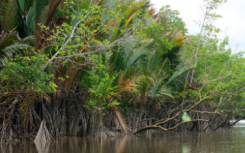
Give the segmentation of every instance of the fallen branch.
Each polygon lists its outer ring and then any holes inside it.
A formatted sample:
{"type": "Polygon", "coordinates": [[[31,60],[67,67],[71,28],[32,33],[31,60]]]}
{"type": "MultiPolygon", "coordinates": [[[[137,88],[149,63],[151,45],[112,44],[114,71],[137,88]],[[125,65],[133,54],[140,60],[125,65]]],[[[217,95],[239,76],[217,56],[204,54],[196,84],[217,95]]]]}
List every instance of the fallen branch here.
{"type": "Polygon", "coordinates": [[[191,112],[201,113],[201,114],[205,113],[210,114],[217,114],[221,115],[221,113],[217,112],[213,112],[203,111],[191,110],[191,112]]]}
{"type": "Polygon", "coordinates": [[[194,120],[182,122],[178,124],[171,128],[167,129],[157,125],[160,123],[156,124],[142,128],[133,133],[134,134],[136,134],[142,131],[150,129],[158,128],[163,130],[166,131],[172,130],[176,128],[182,124],[191,122],[200,121],[208,122],[209,120],[200,119],[196,119],[194,120]]]}
{"type": "Polygon", "coordinates": [[[242,120],[243,117],[240,117],[240,118],[235,121],[235,122],[230,125],[231,128],[233,126],[241,120],[242,120]]]}

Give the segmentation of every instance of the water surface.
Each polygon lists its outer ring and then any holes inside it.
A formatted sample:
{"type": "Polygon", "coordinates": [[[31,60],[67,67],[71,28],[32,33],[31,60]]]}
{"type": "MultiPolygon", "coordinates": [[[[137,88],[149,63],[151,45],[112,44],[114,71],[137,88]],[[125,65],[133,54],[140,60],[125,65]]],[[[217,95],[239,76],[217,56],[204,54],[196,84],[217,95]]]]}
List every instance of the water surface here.
{"type": "Polygon", "coordinates": [[[31,142],[21,143],[0,144],[0,153],[245,153],[245,121],[240,121],[234,128],[230,129],[225,129],[215,132],[152,132],[154,133],[149,132],[144,136],[139,137],[133,136],[127,136],[112,138],[103,138],[103,139],[91,137],[82,138],[72,137],[64,137],[60,142],[42,145],[37,145],[31,142]]]}

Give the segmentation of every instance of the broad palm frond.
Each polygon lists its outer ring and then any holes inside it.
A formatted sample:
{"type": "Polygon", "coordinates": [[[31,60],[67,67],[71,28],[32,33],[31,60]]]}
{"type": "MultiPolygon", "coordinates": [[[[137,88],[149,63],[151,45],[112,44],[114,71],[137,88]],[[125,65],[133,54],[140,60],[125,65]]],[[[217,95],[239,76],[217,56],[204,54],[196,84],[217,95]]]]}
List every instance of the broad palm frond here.
{"type": "Polygon", "coordinates": [[[134,83],[134,81],[135,77],[136,79],[137,73],[136,73],[132,76],[128,77],[130,76],[127,76],[127,72],[122,72],[120,76],[119,77],[118,86],[119,86],[117,94],[121,93],[125,91],[128,91],[134,89],[136,87],[138,86],[134,83]]]}
{"type": "MultiPolygon", "coordinates": [[[[6,31],[12,29],[16,26],[16,17],[15,19],[16,13],[16,9],[15,4],[13,0],[9,0],[7,1],[5,0],[5,2],[3,1],[6,5],[4,6],[5,8],[4,7],[4,12],[1,13],[2,16],[3,14],[3,18],[0,24],[0,31],[6,31]]],[[[2,3],[1,1],[0,3],[2,3]]]]}
{"type": "Polygon", "coordinates": [[[0,42],[0,50],[1,50],[6,47],[13,43],[14,42],[19,40],[18,36],[13,29],[12,32],[11,30],[8,34],[7,32],[2,34],[1,33],[0,42]]]}
{"type": "Polygon", "coordinates": [[[12,58],[14,53],[16,53],[27,48],[31,48],[31,46],[27,44],[22,43],[25,42],[27,42],[32,40],[34,38],[31,36],[27,38],[23,39],[23,41],[19,38],[15,31],[14,31],[15,29],[7,33],[3,33],[0,38],[0,58],[4,58],[4,57],[8,58],[12,58]]]}
{"type": "Polygon", "coordinates": [[[174,73],[169,79],[165,85],[171,84],[170,83],[181,75],[185,73],[185,72],[189,70],[189,67],[186,65],[183,66],[174,72],[174,73]]]}
{"type": "Polygon", "coordinates": [[[17,44],[13,44],[6,47],[0,51],[3,56],[10,58],[12,58],[14,53],[16,53],[20,51],[31,47],[32,46],[30,46],[27,44],[21,44],[15,43],[17,44]]]}
{"type": "Polygon", "coordinates": [[[153,78],[148,75],[142,75],[138,77],[137,80],[137,84],[139,87],[140,92],[142,95],[146,95],[146,92],[147,94],[153,85],[154,83],[154,78],[153,78]]]}
{"type": "Polygon", "coordinates": [[[22,39],[23,42],[30,41],[36,40],[34,39],[36,38],[32,35],[30,36],[28,36],[22,39]]]}
{"type": "Polygon", "coordinates": [[[125,67],[126,71],[128,69],[140,59],[141,59],[147,55],[148,54],[148,50],[140,50],[136,52],[134,52],[131,56],[131,58],[129,58],[126,64],[126,69],[125,67]]]}
{"type": "Polygon", "coordinates": [[[156,92],[155,92],[153,87],[152,90],[149,91],[148,96],[150,96],[152,98],[163,96],[167,96],[173,98],[173,96],[171,90],[169,89],[165,86],[161,86],[160,90],[156,92]]]}
{"type": "Polygon", "coordinates": [[[121,18],[117,19],[117,24],[115,28],[114,29],[113,34],[111,40],[111,42],[115,41],[118,37],[120,33],[121,28],[126,28],[129,24],[129,23],[134,17],[137,11],[139,11],[143,9],[148,6],[148,5],[149,4],[144,1],[141,1],[137,2],[124,2],[118,5],[117,4],[117,9],[123,10],[121,18]]]}

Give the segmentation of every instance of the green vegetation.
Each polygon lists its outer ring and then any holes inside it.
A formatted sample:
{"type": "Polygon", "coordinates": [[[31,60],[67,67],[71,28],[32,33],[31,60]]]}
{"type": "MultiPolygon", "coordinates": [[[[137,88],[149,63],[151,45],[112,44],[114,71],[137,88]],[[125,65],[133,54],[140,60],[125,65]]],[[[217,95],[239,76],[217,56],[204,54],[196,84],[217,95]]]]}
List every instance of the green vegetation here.
{"type": "Polygon", "coordinates": [[[46,123],[52,137],[59,139],[61,135],[86,135],[97,134],[99,127],[103,126],[128,133],[137,133],[152,128],[159,128],[165,131],[176,129],[203,130],[210,128],[215,130],[220,127],[229,126],[229,120],[235,117],[244,115],[245,75],[245,69],[243,53],[233,54],[228,45],[228,37],[220,41],[216,36],[221,30],[208,23],[221,17],[213,12],[226,0],[204,0],[204,17],[201,22],[196,22],[200,27],[200,33],[196,35],[189,35],[184,23],[180,17],[178,11],[171,10],[168,5],[157,11],[150,7],[150,3],[146,0],[137,1],[133,0],[122,1],[114,0],[63,0],[59,1],[17,0],[10,1],[5,0],[6,10],[0,9],[0,30],[4,31],[0,35],[0,124],[1,140],[8,140],[13,130],[16,134],[11,136],[21,139],[31,138],[33,133],[37,131],[43,119],[46,123]]]}

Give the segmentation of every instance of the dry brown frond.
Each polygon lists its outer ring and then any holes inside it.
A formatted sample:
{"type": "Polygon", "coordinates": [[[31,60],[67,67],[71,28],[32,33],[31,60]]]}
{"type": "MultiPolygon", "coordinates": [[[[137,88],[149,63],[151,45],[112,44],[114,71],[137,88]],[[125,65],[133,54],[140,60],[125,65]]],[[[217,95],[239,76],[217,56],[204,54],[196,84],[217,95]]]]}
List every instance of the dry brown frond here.
{"type": "Polygon", "coordinates": [[[126,121],[124,117],[124,116],[117,107],[113,107],[112,109],[117,119],[117,120],[120,124],[120,125],[122,128],[124,132],[124,133],[129,134],[127,133],[131,133],[131,129],[126,125],[126,121]]]}
{"type": "Polygon", "coordinates": [[[135,15],[135,13],[133,13],[127,20],[124,26],[125,28],[128,24],[132,19],[135,15]]]}
{"type": "Polygon", "coordinates": [[[129,78],[126,78],[124,75],[119,78],[119,91],[115,94],[119,94],[125,91],[134,90],[137,86],[134,82],[134,80],[137,75],[136,73],[135,75],[129,78]]]}
{"type": "Polygon", "coordinates": [[[148,14],[152,16],[154,16],[156,13],[156,9],[154,8],[152,8],[148,10],[148,14]]]}
{"type": "Polygon", "coordinates": [[[43,97],[47,102],[51,102],[51,97],[47,95],[43,95],[45,96],[43,97]]]}

